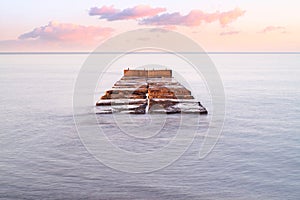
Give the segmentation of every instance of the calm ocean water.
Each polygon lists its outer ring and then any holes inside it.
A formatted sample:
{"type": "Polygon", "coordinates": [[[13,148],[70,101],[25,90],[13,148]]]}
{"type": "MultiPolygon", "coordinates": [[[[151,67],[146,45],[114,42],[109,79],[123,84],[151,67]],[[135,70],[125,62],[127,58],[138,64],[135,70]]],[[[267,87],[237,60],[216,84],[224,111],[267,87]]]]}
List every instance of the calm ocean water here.
{"type": "MultiPolygon", "coordinates": [[[[223,81],[226,97],[226,116],[223,131],[218,143],[210,154],[204,159],[199,160],[197,156],[204,136],[199,134],[193,143],[181,158],[168,167],[152,173],[140,174],[133,174],[116,171],[101,164],[85,149],[77,133],[73,118],[72,103],[73,90],[77,74],[88,55],[52,55],[0,55],[0,121],[0,199],[265,199],[299,199],[300,192],[300,54],[226,54],[210,55],[218,70],[223,81]]],[[[101,119],[109,139],[129,151],[148,151],[165,143],[171,136],[163,134],[152,143],[131,141],[119,134],[117,130],[110,127],[109,116],[101,119]]],[[[210,116],[201,118],[204,124],[202,129],[206,130],[210,116]]],[[[211,109],[205,95],[200,100],[211,109]]],[[[112,74],[113,82],[118,79],[120,74],[112,74]]],[[[143,121],[148,121],[144,116],[137,116],[143,121]]]]}

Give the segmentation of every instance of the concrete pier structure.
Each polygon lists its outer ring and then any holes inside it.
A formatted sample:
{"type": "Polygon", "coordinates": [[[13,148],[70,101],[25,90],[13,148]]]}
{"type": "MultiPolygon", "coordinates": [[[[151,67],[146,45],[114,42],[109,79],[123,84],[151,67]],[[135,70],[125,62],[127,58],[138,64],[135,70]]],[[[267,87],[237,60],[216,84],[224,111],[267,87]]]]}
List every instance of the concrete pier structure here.
{"type": "Polygon", "coordinates": [[[196,101],[192,95],[190,90],[187,89],[172,77],[172,70],[134,70],[126,69],[122,78],[114,84],[114,86],[104,94],[96,104],[98,109],[97,114],[105,114],[117,112],[135,114],[156,113],[165,113],[169,114],[174,113],[192,113],[207,114],[207,110],[202,106],[200,102],[196,101]]]}
{"type": "Polygon", "coordinates": [[[168,78],[172,78],[172,70],[153,70],[135,70],[125,69],[124,72],[124,76],[127,77],[138,77],[155,78],[163,78],[161,77],[168,78]]]}

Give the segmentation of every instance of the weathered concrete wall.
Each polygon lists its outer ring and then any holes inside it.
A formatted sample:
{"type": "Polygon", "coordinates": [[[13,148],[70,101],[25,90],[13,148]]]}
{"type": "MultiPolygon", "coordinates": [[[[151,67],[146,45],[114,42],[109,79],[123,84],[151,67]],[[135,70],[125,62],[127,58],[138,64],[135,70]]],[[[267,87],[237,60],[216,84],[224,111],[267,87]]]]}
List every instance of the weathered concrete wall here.
{"type": "Polygon", "coordinates": [[[148,75],[148,71],[146,70],[124,70],[124,74],[125,78],[127,76],[132,76],[143,77],[147,77],[148,75]]]}
{"type": "Polygon", "coordinates": [[[172,70],[148,70],[148,77],[151,78],[161,77],[170,78],[172,77],[172,70]]]}
{"type": "Polygon", "coordinates": [[[124,75],[125,77],[132,76],[141,77],[158,78],[164,77],[167,78],[171,78],[172,76],[172,70],[135,70],[125,69],[124,71],[124,75]]]}

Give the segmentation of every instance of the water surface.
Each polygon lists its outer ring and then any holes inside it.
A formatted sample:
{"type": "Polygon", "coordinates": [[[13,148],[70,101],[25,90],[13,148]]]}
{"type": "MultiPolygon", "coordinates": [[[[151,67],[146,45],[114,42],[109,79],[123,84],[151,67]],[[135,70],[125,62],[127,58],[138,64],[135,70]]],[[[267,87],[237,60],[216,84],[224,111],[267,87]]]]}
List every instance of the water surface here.
{"type": "MultiPolygon", "coordinates": [[[[178,199],[298,199],[300,195],[300,133],[300,62],[299,55],[291,54],[248,54],[244,55],[234,54],[226,54],[210,55],[217,67],[224,84],[226,96],[226,117],[222,135],[214,149],[205,159],[199,160],[197,156],[203,140],[203,134],[199,134],[187,152],[178,160],[170,166],[152,173],[142,174],[132,174],[120,172],[104,166],[87,151],[79,139],[73,119],[72,102],[73,89],[77,74],[87,55],[49,55],[0,55],[0,103],[1,109],[0,116],[2,121],[0,125],[0,197],[4,199],[178,199]]],[[[162,134],[152,141],[137,142],[121,135],[116,129],[110,128],[109,124],[103,123],[111,140],[127,150],[140,152],[149,151],[165,143],[173,135],[162,134]]],[[[210,116],[202,118],[203,130],[207,128],[210,116]]],[[[209,99],[201,99],[204,105],[209,104],[209,99]]],[[[120,74],[115,74],[116,80],[120,74]]],[[[147,120],[144,115],[141,120],[147,120]]]]}

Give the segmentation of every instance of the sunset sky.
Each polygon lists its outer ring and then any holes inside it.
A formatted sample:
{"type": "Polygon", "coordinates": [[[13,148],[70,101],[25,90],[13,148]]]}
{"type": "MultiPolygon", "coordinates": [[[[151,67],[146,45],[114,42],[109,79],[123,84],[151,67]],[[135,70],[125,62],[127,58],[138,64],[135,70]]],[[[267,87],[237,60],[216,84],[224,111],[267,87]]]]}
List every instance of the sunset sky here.
{"type": "Polygon", "coordinates": [[[123,32],[140,28],[151,28],[158,27],[178,31],[194,40],[207,51],[213,52],[218,51],[264,51],[287,52],[300,52],[300,1],[296,0],[267,0],[263,1],[243,0],[227,0],[163,1],[146,1],[126,0],[122,1],[106,0],[87,0],[83,1],[75,0],[57,0],[47,1],[31,0],[21,1],[12,0],[1,2],[0,13],[1,32],[0,37],[0,52],[55,51],[92,51],[105,39],[123,32]]]}

